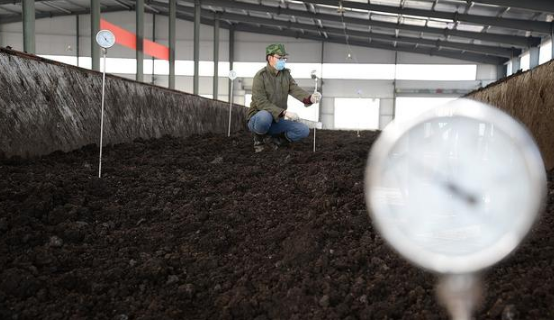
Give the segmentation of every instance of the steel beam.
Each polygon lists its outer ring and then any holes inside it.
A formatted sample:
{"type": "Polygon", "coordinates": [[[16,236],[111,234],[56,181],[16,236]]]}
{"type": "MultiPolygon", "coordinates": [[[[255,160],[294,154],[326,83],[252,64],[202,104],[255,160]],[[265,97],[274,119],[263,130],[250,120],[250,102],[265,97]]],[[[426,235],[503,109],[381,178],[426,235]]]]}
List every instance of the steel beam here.
{"type": "MultiPolygon", "coordinates": [[[[356,18],[352,17],[320,13],[314,14],[309,12],[282,8],[227,0],[203,0],[204,5],[218,6],[218,7],[270,13],[277,15],[284,15],[344,23],[359,25],[366,27],[370,26],[398,30],[396,29],[443,35],[444,37],[453,36],[497,43],[502,43],[507,45],[521,47],[529,47],[539,45],[542,38],[536,37],[527,37],[465,31],[416,26],[378,21],[361,18],[356,18]]],[[[190,2],[195,0],[182,0],[186,2],[190,2]]],[[[158,4],[157,0],[151,2],[158,4]]]]}
{"type": "MultiPolygon", "coordinates": [[[[436,49],[434,51],[420,48],[404,47],[401,51],[440,56],[461,60],[465,60],[475,62],[491,64],[500,64],[508,60],[499,56],[478,54],[461,51],[448,51],[436,49]]],[[[243,31],[257,33],[279,35],[279,31],[283,35],[297,38],[301,38],[319,41],[326,41],[327,38],[316,35],[312,35],[306,36],[308,33],[286,30],[282,31],[270,28],[244,25],[239,23],[234,25],[237,31],[243,31]]],[[[349,44],[355,44],[364,47],[384,49],[393,51],[398,50],[394,45],[378,44],[373,40],[371,43],[363,41],[354,41],[349,44]]],[[[178,8],[181,14],[180,18],[184,20],[192,21],[193,17],[191,13],[191,8],[180,6],[178,8]]],[[[203,23],[212,25],[215,23],[210,18],[213,14],[206,11],[206,17],[202,19],[203,23]]],[[[333,37],[333,41],[327,41],[336,43],[345,44],[346,40],[342,36],[341,38],[333,37]]],[[[232,70],[232,59],[230,59],[230,67],[232,70]]],[[[213,1],[211,0],[202,0],[205,1],[213,1]]],[[[277,20],[270,20],[275,22],[277,20]]],[[[229,52],[231,56],[232,51],[229,52]]],[[[231,40],[230,47],[232,42],[231,40]]]]}
{"type": "Polygon", "coordinates": [[[176,0],[169,0],[169,89],[175,89],[175,63],[176,57],[175,53],[176,45],[176,0]]]}
{"type": "MultiPolygon", "coordinates": [[[[375,48],[387,50],[408,52],[427,55],[439,56],[476,63],[492,64],[496,65],[504,63],[508,60],[500,57],[489,56],[471,53],[465,53],[458,51],[453,52],[451,51],[438,50],[409,47],[398,47],[388,44],[380,44],[376,41],[371,42],[355,41],[350,41],[349,45],[359,46],[369,48],[375,48]]],[[[239,24],[237,25],[222,25],[222,28],[230,29],[230,48],[229,52],[230,58],[230,69],[233,69],[233,56],[234,30],[262,34],[271,34],[317,41],[323,41],[331,43],[346,44],[345,38],[330,37],[328,38],[318,35],[311,35],[307,33],[296,32],[287,30],[280,30],[263,27],[244,25],[239,24]]],[[[191,21],[195,20],[192,16],[184,14],[177,14],[181,20],[191,21]]],[[[202,18],[202,23],[208,25],[213,25],[213,20],[202,18]]],[[[229,88],[231,86],[229,82],[229,88]]]]}
{"type": "Polygon", "coordinates": [[[488,4],[507,7],[511,7],[541,12],[550,12],[554,13],[554,2],[550,0],[534,0],[530,1],[516,0],[469,0],[470,2],[488,4]]]}
{"type": "MultiPolygon", "coordinates": [[[[366,10],[370,12],[380,12],[404,15],[435,18],[467,22],[482,25],[487,25],[505,28],[530,31],[549,34],[551,30],[550,22],[522,20],[524,19],[501,18],[489,16],[484,16],[467,14],[463,14],[455,12],[433,11],[421,9],[408,8],[404,8],[393,6],[370,4],[350,1],[342,1],[342,7],[362,10],[366,10]]],[[[315,4],[334,6],[338,5],[337,0],[304,0],[304,2],[315,4]]]]}
{"type": "Polygon", "coordinates": [[[90,0],[91,6],[90,14],[91,16],[91,46],[92,70],[100,71],[100,48],[95,39],[96,35],[100,29],[100,5],[99,0],[90,0]]]}
{"type": "MultiPolygon", "coordinates": [[[[370,42],[356,40],[349,43],[352,45],[358,45],[363,47],[376,48],[396,51],[394,50],[430,55],[442,56],[455,59],[481,63],[498,64],[507,61],[501,57],[477,54],[461,51],[454,51],[419,48],[415,48],[412,46],[396,46],[383,43],[377,40],[370,42]]],[[[324,37],[317,34],[313,35],[311,34],[285,30],[285,32],[274,29],[264,27],[260,28],[252,26],[238,24],[236,27],[238,31],[242,31],[256,33],[264,33],[302,38],[311,40],[345,44],[345,37],[330,37],[329,41],[324,37]]],[[[194,21],[194,13],[189,13],[194,10],[191,7],[179,6],[180,13],[176,13],[176,17],[183,20],[190,21],[194,21]],[[187,11],[183,15],[184,7],[187,11]]],[[[214,19],[200,17],[201,23],[214,26],[214,19]]],[[[120,8],[108,7],[103,10],[103,12],[112,12],[125,11],[120,8]]],[[[357,20],[357,24],[359,24],[367,26],[368,20],[351,18],[357,20]]],[[[164,6],[168,8],[168,4],[158,3],[154,1],[150,1],[150,5],[164,6]]],[[[231,49],[234,43],[234,33],[230,31],[230,36],[231,40],[229,45],[231,49]]],[[[231,50],[229,54],[230,60],[230,67],[232,70],[234,57],[231,50]]],[[[528,41],[533,38],[517,37],[513,37],[518,41],[528,41]]],[[[231,29],[234,27],[227,24],[222,24],[220,28],[227,29],[231,29]]],[[[74,12],[74,14],[87,14],[91,10],[83,10],[83,12],[74,12]]],[[[311,14],[311,19],[322,19],[320,14],[316,16],[311,14]]],[[[203,4],[211,5],[205,2],[212,2],[215,0],[203,0],[203,4]]],[[[222,1],[226,4],[236,4],[236,2],[228,1],[222,1]]],[[[54,16],[64,16],[68,14],[61,13],[54,16]]],[[[442,30],[444,29],[428,28],[429,29],[442,30]]],[[[266,6],[261,6],[264,8],[273,8],[266,6]]],[[[241,4],[249,5],[246,2],[241,4]]],[[[281,9],[283,11],[290,9],[281,9]]],[[[162,13],[164,16],[168,13],[162,13]]],[[[471,33],[475,35],[479,33],[471,33]]],[[[211,13],[212,18],[214,13],[211,13]]],[[[49,15],[44,17],[51,17],[49,15]]],[[[396,26],[395,24],[390,24],[396,26]]]]}
{"type": "Polygon", "coordinates": [[[36,50],[35,45],[35,5],[34,1],[30,0],[23,0],[23,33],[23,37],[24,51],[31,54],[35,54],[36,50]]]}
{"type": "MultiPolygon", "coordinates": [[[[203,0],[204,5],[216,6],[224,8],[229,8],[270,13],[277,15],[281,14],[325,21],[330,21],[364,26],[365,27],[377,27],[395,30],[399,29],[421,33],[435,34],[446,37],[450,36],[477,40],[501,44],[504,46],[512,46],[520,48],[526,48],[539,45],[542,39],[538,37],[528,37],[489,33],[484,33],[446,29],[416,26],[377,21],[362,18],[344,17],[328,14],[314,14],[309,12],[254,4],[224,0],[203,0]]],[[[21,21],[21,15],[16,15],[1,20],[0,24],[17,22],[21,21]]],[[[50,17],[63,16],[68,15],[61,13],[50,13],[48,14],[37,14],[37,19],[50,17]]],[[[149,4],[167,8],[169,4],[150,0],[149,4]]],[[[122,11],[118,8],[107,7],[103,12],[107,12],[122,11]]],[[[87,14],[90,10],[84,10],[81,12],[74,12],[74,14],[87,14]]],[[[194,2],[194,0],[181,0],[188,2],[194,2]]],[[[190,7],[183,7],[188,9],[190,7]]]]}
{"type": "Polygon", "coordinates": [[[194,46],[193,51],[194,49],[194,65],[193,88],[193,93],[197,96],[199,93],[199,67],[200,45],[200,34],[201,20],[200,22],[201,16],[201,5],[200,0],[195,0],[194,13],[194,46]]]}
{"type": "MultiPolygon", "coordinates": [[[[91,11],[90,7],[86,9],[77,11],[74,11],[70,14],[63,12],[42,12],[35,15],[36,19],[52,18],[69,16],[77,14],[82,15],[90,15],[92,11],[91,11]]],[[[0,24],[4,24],[22,22],[23,20],[21,14],[14,14],[16,15],[11,15],[7,17],[0,20],[0,24]]],[[[122,9],[118,7],[107,7],[102,9],[102,13],[128,11],[122,9]]],[[[96,0],[92,0],[90,2],[94,1],[96,0]]]]}
{"type": "MultiPolygon", "coordinates": [[[[426,55],[447,57],[453,59],[469,61],[480,63],[498,65],[508,60],[500,57],[482,55],[467,52],[449,51],[432,48],[428,49],[420,47],[393,45],[376,41],[371,41],[349,40],[347,44],[369,48],[374,48],[395,51],[424,54],[426,55]]],[[[251,32],[267,34],[278,35],[317,41],[323,41],[341,44],[346,44],[345,38],[340,37],[331,36],[325,38],[317,34],[306,32],[303,33],[286,30],[281,30],[257,26],[248,26],[244,24],[234,26],[237,31],[251,32]]]]}
{"type": "Polygon", "coordinates": [[[223,13],[220,15],[221,19],[239,22],[243,22],[273,26],[281,26],[289,29],[293,28],[298,29],[325,32],[338,35],[343,35],[375,39],[386,40],[392,42],[398,41],[399,42],[449,48],[459,49],[465,51],[488,54],[509,58],[515,55],[521,54],[521,50],[517,49],[505,48],[489,46],[438,40],[433,40],[409,37],[396,37],[392,35],[382,34],[369,31],[343,30],[345,29],[327,27],[321,28],[317,26],[313,25],[276,20],[228,13],[223,13]]]}
{"type": "MultiPolygon", "coordinates": [[[[439,47],[450,47],[463,50],[459,52],[471,51],[488,54],[500,59],[500,57],[509,58],[516,54],[520,54],[522,50],[516,50],[501,48],[490,46],[484,46],[429,40],[404,37],[397,37],[381,34],[359,31],[349,30],[345,32],[347,36],[359,37],[368,39],[369,38],[381,40],[386,40],[389,42],[404,42],[439,47]]],[[[288,29],[292,28],[296,28],[304,30],[309,30],[344,36],[345,30],[337,28],[320,28],[316,26],[269,19],[227,13],[223,13],[219,16],[224,20],[239,21],[256,24],[264,24],[284,27],[288,29]]],[[[209,18],[213,15],[209,11],[204,11],[204,17],[209,18]]],[[[190,13],[190,9],[184,7],[180,7],[181,12],[185,12],[190,13]]]]}

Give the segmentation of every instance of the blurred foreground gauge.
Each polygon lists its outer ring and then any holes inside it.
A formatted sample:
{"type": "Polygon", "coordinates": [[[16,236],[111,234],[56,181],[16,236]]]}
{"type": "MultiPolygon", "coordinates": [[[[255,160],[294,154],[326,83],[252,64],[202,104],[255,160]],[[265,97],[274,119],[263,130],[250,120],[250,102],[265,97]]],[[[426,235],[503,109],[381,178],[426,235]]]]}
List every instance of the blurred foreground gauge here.
{"type": "Polygon", "coordinates": [[[365,173],[365,197],[372,219],[385,239],[403,256],[420,267],[443,274],[470,274],[495,264],[513,251],[529,231],[542,207],[546,193],[546,179],[544,165],[538,148],[530,135],[522,125],[500,110],[472,100],[460,99],[434,109],[413,120],[402,123],[393,123],[385,129],[371,150],[365,173]]]}

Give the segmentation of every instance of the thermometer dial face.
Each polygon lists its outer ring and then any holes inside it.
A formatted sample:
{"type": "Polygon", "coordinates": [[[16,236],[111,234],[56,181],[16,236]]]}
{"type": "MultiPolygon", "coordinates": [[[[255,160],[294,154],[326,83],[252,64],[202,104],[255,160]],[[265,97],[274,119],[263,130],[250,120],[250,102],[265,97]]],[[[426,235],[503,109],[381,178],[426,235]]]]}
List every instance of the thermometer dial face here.
{"type": "Polygon", "coordinates": [[[232,80],[236,79],[237,75],[236,71],[232,70],[231,69],[228,76],[230,80],[232,80]]]}
{"type": "Polygon", "coordinates": [[[115,37],[113,33],[111,31],[107,30],[100,30],[97,34],[96,36],[96,40],[99,45],[103,48],[108,48],[112,47],[115,43],[115,37]]]}
{"type": "Polygon", "coordinates": [[[529,230],[541,208],[546,191],[546,177],[541,156],[532,138],[522,126],[506,114],[497,109],[472,100],[459,99],[445,106],[437,108],[417,119],[403,125],[392,125],[385,130],[372,149],[366,170],[366,200],[374,221],[384,237],[398,252],[416,264],[434,271],[446,273],[460,273],[473,272],[494,264],[514,250],[529,230]]]}

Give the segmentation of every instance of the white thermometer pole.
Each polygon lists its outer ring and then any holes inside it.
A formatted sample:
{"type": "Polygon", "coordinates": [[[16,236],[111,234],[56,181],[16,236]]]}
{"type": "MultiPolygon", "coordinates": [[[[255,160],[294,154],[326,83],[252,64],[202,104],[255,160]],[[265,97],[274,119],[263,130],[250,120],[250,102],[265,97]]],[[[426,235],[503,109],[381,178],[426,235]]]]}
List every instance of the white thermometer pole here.
{"type": "MultiPolygon", "coordinates": [[[[313,78],[315,82],[314,93],[318,92],[317,91],[318,85],[318,79],[315,71],[316,70],[312,71],[312,78],[313,78]]],[[[315,125],[314,128],[314,134],[313,149],[314,154],[316,151],[316,132],[317,130],[315,125]]],[[[317,116],[316,114],[316,118],[317,120],[317,116]]],[[[316,102],[319,103],[319,102],[320,101],[316,102]]],[[[317,110],[316,108],[315,110],[317,110]]]]}
{"type": "Polygon", "coordinates": [[[105,87],[106,65],[106,60],[107,50],[106,48],[102,48],[103,58],[103,71],[102,86],[101,107],[101,118],[100,139],[100,145],[99,162],[99,166],[98,177],[101,178],[102,157],[103,135],[104,112],[105,91],[105,87]]]}
{"type": "Polygon", "coordinates": [[[471,320],[474,309],[480,302],[482,298],[482,286],[477,275],[473,274],[452,274],[442,276],[437,287],[437,293],[439,300],[446,308],[450,313],[452,320],[471,320]]]}
{"type": "Polygon", "coordinates": [[[230,137],[231,129],[231,118],[233,101],[234,85],[234,81],[236,78],[236,73],[233,69],[229,72],[229,76],[228,76],[231,82],[230,91],[229,111],[228,126],[228,137],[230,137]]]}

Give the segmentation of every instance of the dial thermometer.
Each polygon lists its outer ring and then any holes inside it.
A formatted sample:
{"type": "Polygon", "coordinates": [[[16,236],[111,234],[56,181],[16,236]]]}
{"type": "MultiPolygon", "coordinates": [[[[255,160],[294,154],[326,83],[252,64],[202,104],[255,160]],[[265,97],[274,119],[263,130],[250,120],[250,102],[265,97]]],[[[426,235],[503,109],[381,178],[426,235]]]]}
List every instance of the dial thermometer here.
{"type": "Polygon", "coordinates": [[[105,87],[106,61],[107,49],[113,46],[116,40],[114,34],[109,30],[100,30],[96,35],[96,40],[99,46],[102,47],[102,52],[104,60],[103,68],[102,85],[101,108],[101,115],[100,138],[99,166],[98,177],[101,178],[102,159],[103,133],[104,114],[105,92],[105,87]]]}
{"type": "Polygon", "coordinates": [[[413,120],[401,124],[393,123],[383,131],[371,150],[365,173],[365,196],[372,219],[385,239],[403,256],[420,267],[441,273],[454,274],[469,274],[490,266],[501,260],[513,251],[528,232],[542,207],[546,192],[546,179],[544,166],[538,147],[525,128],[508,115],[498,109],[473,100],[460,99],[434,109],[413,120]]]}
{"type": "MultiPolygon", "coordinates": [[[[230,137],[231,129],[231,123],[232,119],[231,119],[233,100],[233,94],[234,89],[233,88],[235,78],[236,80],[237,74],[235,70],[230,70],[228,77],[230,79],[230,83],[231,87],[230,90],[229,109],[228,116],[229,114],[228,125],[228,137],[230,137]]],[[[216,98],[218,97],[213,97],[216,98]]]]}
{"type": "Polygon", "coordinates": [[[109,30],[100,30],[96,35],[96,41],[98,45],[105,49],[111,48],[115,43],[115,37],[113,33],[109,30]]]}

